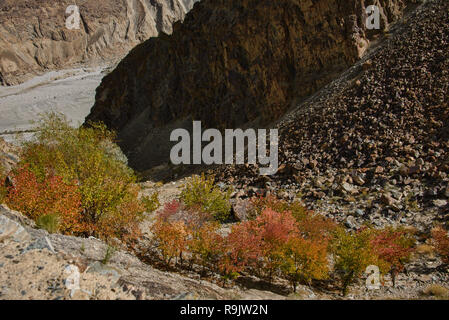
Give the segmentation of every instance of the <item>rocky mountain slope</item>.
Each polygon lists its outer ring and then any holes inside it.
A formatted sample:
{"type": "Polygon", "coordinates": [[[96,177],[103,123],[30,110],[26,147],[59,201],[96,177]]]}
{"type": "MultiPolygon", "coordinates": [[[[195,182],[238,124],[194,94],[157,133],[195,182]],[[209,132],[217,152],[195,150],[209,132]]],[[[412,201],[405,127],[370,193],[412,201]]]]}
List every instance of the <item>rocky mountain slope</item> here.
{"type": "Polygon", "coordinates": [[[191,118],[202,121],[205,127],[232,128],[256,123],[266,125],[282,115],[296,102],[310,95],[333,79],[363,56],[371,41],[388,29],[390,24],[400,18],[406,5],[415,1],[393,0],[368,1],[354,0],[295,0],[277,1],[243,0],[203,0],[187,16],[183,24],[175,24],[173,35],[150,39],[133,49],[111,74],[104,78],[101,86],[97,89],[96,102],[87,120],[103,121],[111,128],[118,131],[121,145],[128,155],[133,166],[139,169],[147,169],[168,159],[170,147],[169,135],[173,127],[191,127],[191,118]],[[382,30],[366,30],[366,7],[375,2],[381,9],[382,30]]]}
{"type": "Polygon", "coordinates": [[[129,50],[139,43],[151,37],[157,36],[160,32],[171,33],[173,22],[183,19],[186,12],[192,8],[195,0],[106,0],[102,1],[82,0],[76,1],[81,17],[80,29],[70,30],[66,28],[66,19],[71,14],[66,14],[66,8],[75,2],[67,0],[58,1],[46,0],[27,1],[23,0],[5,0],[0,2],[0,85],[12,85],[22,82],[36,74],[46,70],[54,70],[70,67],[80,63],[94,64],[122,58],[129,50]]]}
{"type": "Polygon", "coordinates": [[[281,194],[288,198],[301,197],[309,206],[345,222],[348,227],[354,228],[367,221],[375,225],[398,223],[415,226],[425,233],[435,223],[449,224],[449,33],[449,3],[444,0],[426,2],[401,24],[396,26],[389,37],[362,60],[325,88],[300,105],[280,122],[280,168],[276,175],[269,177],[259,177],[257,168],[242,166],[222,169],[221,178],[242,190],[261,189],[268,191],[284,190],[281,194]]]}
{"type": "MultiPolygon", "coordinates": [[[[0,300],[161,300],[201,300],[205,299],[280,300],[341,299],[339,288],[322,288],[299,285],[295,295],[284,289],[285,283],[273,285],[246,276],[235,285],[224,288],[193,272],[181,274],[164,270],[159,270],[141,260],[133,254],[122,249],[111,251],[111,247],[96,238],[81,238],[49,233],[42,229],[36,229],[35,223],[19,213],[0,204],[0,300]]],[[[358,280],[347,299],[434,299],[447,299],[449,291],[446,287],[449,279],[447,270],[441,267],[441,260],[430,250],[417,250],[412,263],[407,264],[407,274],[398,274],[395,287],[389,275],[384,276],[384,284],[380,290],[366,290],[364,277],[358,280]]],[[[420,246],[424,249],[430,246],[420,246]]]]}
{"type": "Polygon", "coordinates": [[[109,247],[103,242],[94,238],[81,238],[52,234],[40,229],[36,229],[33,222],[17,212],[0,205],[0,300],[62,300],[77,299],[98,300],[189,299],[286,299],[284,297],[268,291],[236,288],[224,289],[215,284],[200,279],[158,270],[142,262],[135,256],[123,250],[118,250],[105,259],[109,247]],[[79,289],[72,291],[70,283],[75,280],[73,269],[79,272],[79,289]]]}

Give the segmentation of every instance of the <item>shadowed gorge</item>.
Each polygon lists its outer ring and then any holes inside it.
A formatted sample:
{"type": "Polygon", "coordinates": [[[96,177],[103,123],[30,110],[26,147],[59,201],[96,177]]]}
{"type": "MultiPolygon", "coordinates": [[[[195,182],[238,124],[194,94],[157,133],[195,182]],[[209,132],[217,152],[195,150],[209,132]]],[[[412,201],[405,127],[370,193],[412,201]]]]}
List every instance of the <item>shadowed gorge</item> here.
{"type": "MultiPolygon", "coordinates": [[[[207,126],[222,129],[240,127],[251,122],[266,126],[281,116],[297,101],[311,94],[334,78],[360,58],[369,46],[369,40],[377,35],[365,27],[367,1],[347,0],[334,1],[320,0],[257,1],[251,0],[235,1],[206,0],[197,4],[182,23],[174,24],[174,34],[151,39],[136,47],[118,66],[114,71],[103,79],[101,86],[97,89],[96,102],[87,120],[102,120],[111,128],[118,131],[121,146],[129,156],[131,165],[139,169],[146,169],[167,160],[169,153],[169,127],[191,125],[189,119],[200,120],[207,126]]],[[[381,29],[377,33],[388,30],[388,25],[400,17],[406,3],[401,0],[377,1],[381,6],[381,29]]]]}

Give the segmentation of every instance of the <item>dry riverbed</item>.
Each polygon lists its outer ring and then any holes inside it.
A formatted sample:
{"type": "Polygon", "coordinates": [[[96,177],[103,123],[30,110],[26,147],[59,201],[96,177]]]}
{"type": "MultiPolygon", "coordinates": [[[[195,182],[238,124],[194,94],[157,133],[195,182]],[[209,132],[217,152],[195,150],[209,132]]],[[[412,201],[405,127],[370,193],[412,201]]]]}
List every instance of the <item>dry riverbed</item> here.
{"type": "Polygon", "coordinates": [[[17,133],[23,134],[25,138],[31,134],[30,131],[33,127],[32,121],[37,119],[39,114],[50,111],[54,111],[59,112],[67,116],[74,126],[82,124],[93,105],[95,100],[95,91],[105,74],[106,67],[99,67],[95,68],[82,68],[50,72],[32,79],[20,85],[7,87],[0,87],[0,137],[2,137],[7,141],[13,141],[17,139],[17,133]]]}

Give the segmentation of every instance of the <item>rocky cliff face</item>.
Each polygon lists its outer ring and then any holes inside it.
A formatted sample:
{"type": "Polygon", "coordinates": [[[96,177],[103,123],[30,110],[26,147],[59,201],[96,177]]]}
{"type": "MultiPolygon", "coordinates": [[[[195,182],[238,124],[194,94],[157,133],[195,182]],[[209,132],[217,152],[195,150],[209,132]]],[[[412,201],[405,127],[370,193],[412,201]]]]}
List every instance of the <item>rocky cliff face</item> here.
{"type": "Polygon", "coordinates": [[[81,18],[80,29],[70,30],[66,28],[66,19],[71,15],[66,13],[67,6],[75,4],[73,1],[65,0],[60,1],[44,0],[27,1],[23,0],[5,0],[0,3],[0,79],[1,85],[15,85],[42,71],[69,67],[81,63],[89,63],[94,64],[99,62],[123,57],[130,49],[139,43],[162,32],[171,34],[173,22],[183,19],[186,12],[192,8],[195,0],[106,0],[102,1],[82,0],[77,1],[81,18]]]}
{"type": "Polygon", "coordinates": [[[364,1],[360,0],[297,0],[275,1],[245,0],[203,0],[189,13],[183,24],[175,24],[173,35],[150,39],[133,50],[110,75],[106,76],[97,91],[96,102],[87,120],[104,121],[110,128],[118,130],[122,148],[129,154],[131,164],[140,169],[145,169],[166,160],[169,154],[169,128],[191,125],[190,119],[202,120],[205,126],[220,128],[229,128],[243,126],[251,122],[263,125],[271,122],[286,112],[294,102],[313,93],[361,57],[369,45],[369,41],[399,17],[406,4],[403,0],[364,1]],[[365,7],[375,2],[381,9],[382,30],[366,32],[365,24],[366,18],[365,7]]]}
{"type": "Polygon", "coordinates": [[[434,223],[449,225],[449,33],[449,2],[445,0],[429,0],[415,10],[393,28],[390,36],[340,77],[325,87],[284,117],[278,126],[280,138],[279,159],[279,172],[271,177],[260,177],[257,167],[238,166],[222,168],[223,177],[216,175],[219,180],[230,183],[237,190],[247,190],[276,193],[279,189],[288,190],[281,195],[292,200],[298,196],[310,207],[355,228],[369,220],[372,225],[379,226],[393,222],[413,226],[423,231],[429,231],[434,223]]]}

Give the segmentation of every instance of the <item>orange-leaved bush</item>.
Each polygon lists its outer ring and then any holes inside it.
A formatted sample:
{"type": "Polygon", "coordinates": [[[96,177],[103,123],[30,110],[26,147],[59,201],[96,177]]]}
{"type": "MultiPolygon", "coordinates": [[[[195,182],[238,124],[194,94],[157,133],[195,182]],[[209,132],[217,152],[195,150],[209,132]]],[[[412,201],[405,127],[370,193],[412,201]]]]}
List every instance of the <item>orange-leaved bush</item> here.
{"type": "Polygon", "coordinates": [[[441,227],[437,227],[432,230],[432,239],[438,253],[441,257],[444,264],[449,264],[449,236],[447,231],[441,227]]]}
{"type": "Polygon", "coordinates": [[[270,209],[266,209],[254,220],[256,232],[260,234],[263,240],[262,243],[262,254],[264,257],[263,270],[267,270],[267,275],[270,281],[282,262],[282,253],[283,247],[289,240],[293,236],[297,233],[297,228],[296,221],[289,211],[281,213],[270,209]]]}
{"type": "Polygon", "coordinates": [[[254,221],[246,221],[235,225],[232,227],[231,232],[227,237],[224,253],[225,257],[222,263],[226,261],[236,267],[234,272],[240,272],[249,267],[256,268],[263,254],[262,249],[262,236],[258,231],[254,221]]]}
{"type": "Polygon", "coordinates": [[[65,183],[62,178],[51,173],[46,173],[43,180],[39,180],[33,172],[27,166],[23,166],[13,175],[14,185],[9,188],[6,201],[11,208],[21,212],[30,218],[36,221],[43,216],[51,215],[57,217],[57,229],[61,232],[69,234],[76,234],[83,230],[81,211],[81,196],[75,181],[71,184],[65,183]]]}
{"type": "Polygon", "coordinates": [[[156,219],[151,228],[151,232],[153,233],[157,248],[158,248],[163,260],[168,267],[174,258],[177,260],[179,256],[182,265],[183,254],[186,250],[190,231],[187,225],[180,216],[176,216],[182,209],[181,203],[174,199],[173,201],[165,204],[164,208],[157,213],[156,219]]]}

